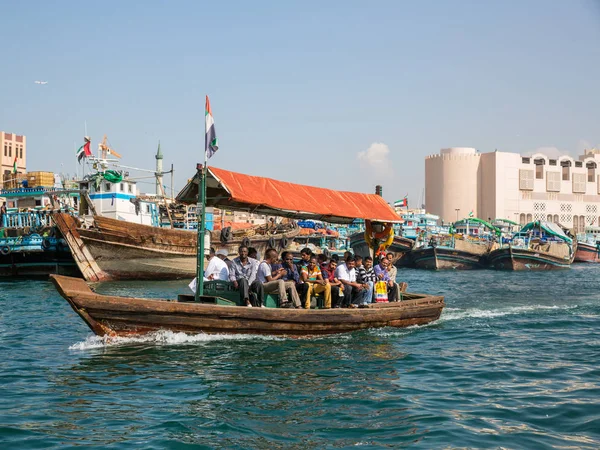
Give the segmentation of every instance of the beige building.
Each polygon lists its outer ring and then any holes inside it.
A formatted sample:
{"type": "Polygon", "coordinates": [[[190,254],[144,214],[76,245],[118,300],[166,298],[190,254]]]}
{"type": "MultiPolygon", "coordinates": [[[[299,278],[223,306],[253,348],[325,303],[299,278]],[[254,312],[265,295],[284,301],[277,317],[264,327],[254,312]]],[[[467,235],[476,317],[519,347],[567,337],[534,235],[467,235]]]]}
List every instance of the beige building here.
{"type": "Polygon", "coordinates": [[[438,215],[445,223],[468,217],[472,211],[474,217],[490,220],[505,218],[522,224],[535,220],[545,220],[555,222],[578,231],[583,231],[584,226],[600,226],[600,172],[597,167],[600,162],[600,150],[588,150],[576,160],[566,155],[555,158],[540,153],[530,156],[522,156],[516,153],[498,152],[480,153],[472,148],[448,148],[435,155],[428,156],[425,161],[426,205],[428,212],[438,215]]]}
{"type": "Polygon", "coordinates": [[[13,178],[13,166],[16,156],[17,168],[17,173],[22,174],[26,173],[26,137],[6,132],[0,131],[0,186],[4,186],[4,182],[13,178]]]}

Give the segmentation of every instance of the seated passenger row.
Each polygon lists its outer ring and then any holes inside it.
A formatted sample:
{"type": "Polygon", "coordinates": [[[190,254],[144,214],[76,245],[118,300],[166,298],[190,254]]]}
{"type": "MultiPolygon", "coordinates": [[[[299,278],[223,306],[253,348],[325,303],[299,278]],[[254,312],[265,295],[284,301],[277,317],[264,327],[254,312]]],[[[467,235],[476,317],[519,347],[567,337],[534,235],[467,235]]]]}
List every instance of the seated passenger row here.
{"type": "Polygon", "coordinates": [[[204,279],[230,281],[235,289],[239,291],[240,303],[249,307],[264,307],[264,294],[278,294],[280,308],[310,308],[312,296],[323,295],[323,308],[347,308],[366,307],[373,302],[375,286],[378,286],[378,296],[387,301],[397,301],[399,297],[399,286],[395,281],[396,269],[391,263],[394,255],[390,253],[383,257],[377,265],[373,266],[373,259],[369,257],[365,258],[364,265],[361,257],[355,257],[349,251],[344,254],[344,262],[339,263],[337,255],[333,255],[330,262],[324,254],[314,255],[309,247],[301,249],[301,260],[295,264],[291,252],[283,251],[280,259],[277,251],[271,248],[266,251],[264,260],[260,262],[250,255],[257,253],[254,249],[242,245],[238,251],[238,256],[232,260],[229,259],[227,250],[221,249],[215,252],[209,262],[204,279]]]}

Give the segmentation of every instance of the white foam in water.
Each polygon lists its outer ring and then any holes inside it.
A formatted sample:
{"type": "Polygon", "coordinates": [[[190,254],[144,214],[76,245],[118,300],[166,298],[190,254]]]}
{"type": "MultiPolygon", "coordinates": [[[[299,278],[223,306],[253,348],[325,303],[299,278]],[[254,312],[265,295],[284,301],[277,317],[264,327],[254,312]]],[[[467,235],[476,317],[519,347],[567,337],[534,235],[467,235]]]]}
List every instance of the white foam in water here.
{"type": "Polygon", "coordinates": [[[455,308],[446,308],[441,316],[440,321],[462,320],[468,318],[491,318],[528,313],[536,311],[553,310],[566,310],[575,308],[578,306],[538,305],[529,305],[525,306],[520,306],[510,307],[492,310],[483,310],[475,308],[467,310],[463,310],[455,308]]]}
{"type": "Polygon", "coordinates": [[[254,340],[258,339],[267,340],[281,340],[281,338],[270,336],[239,334],[233,334],[229,335],[223,334],[188,334],[181,332],[174,332],[165,330],[155,332],[139,336],[123,337],[108,337],[90,336],[83,341],[70,346],[69,350],[85,350],[115,346],[143,343],[151,343],[161,345],[171,345],[188,344],[227,340],[254,340]]]}

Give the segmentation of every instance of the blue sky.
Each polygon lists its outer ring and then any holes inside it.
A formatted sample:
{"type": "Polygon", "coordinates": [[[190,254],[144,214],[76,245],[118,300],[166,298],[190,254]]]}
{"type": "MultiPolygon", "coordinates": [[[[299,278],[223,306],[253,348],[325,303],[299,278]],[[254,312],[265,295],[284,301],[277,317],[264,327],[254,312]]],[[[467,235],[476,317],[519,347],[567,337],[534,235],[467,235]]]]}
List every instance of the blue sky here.
{"type": "Polygon", "coordinates": [[[221,148],[209,164],[231,170],[342,190],[372,192],[376,183],[384,184],[384,197],[391,202],[408,194],[412,206],[419,202],[424,184],[424,157],[448,146],[471,146],[483,151],[503,150],[524,153],[543,148],[575,155],[587,146],[600,146],[600,2],[593,0],[554,2],[532,0],[492,2],[460,1],[410,1],[253,2],[138,1],[116,2],[12,2],[3,4],[0,31],[4,60],[0,74],[0,129],[28,136],[28,170],[75,171],[74,143],[82,143],[85,123],[95,146],[106,132],[113,147],[124,156],[123,164],[152,169],[159,138],[165,155],[165,167],[175,164],[177,189],[182,187],[202,158],[204,138],[204,94],[210,96],[221,148]],[[48,80],[45,86],[35,85],[34,80],[48,80]]]}

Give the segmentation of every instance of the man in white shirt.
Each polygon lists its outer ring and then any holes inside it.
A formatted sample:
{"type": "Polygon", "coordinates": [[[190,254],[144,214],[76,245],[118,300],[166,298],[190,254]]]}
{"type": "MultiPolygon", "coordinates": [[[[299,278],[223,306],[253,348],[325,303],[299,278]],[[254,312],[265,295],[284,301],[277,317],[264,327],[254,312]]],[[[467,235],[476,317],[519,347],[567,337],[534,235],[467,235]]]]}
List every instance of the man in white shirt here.
{"type": "MultiPolygon", "coordinates": [[[[227,257],[228,253],[226,249],[219,249],[216,253],[210,260],[208,265],[204,272],[204,281],[220,280],[225,281],[229,281],[229,272],[228,267],[224,260],[227,257]]],[[[196,290],[197,279],[195,278],[189,285],[190,289],[195,292],[196,290]]]]}
{"type": "Polygon", "coordinates": [[[350,307],[352,301],[352,297],[360,296],[361,300],[367,293],[363,285],[356,282],[355,260],[354,256],[351,256],[346,259],[346,263],[338,266],[335,272],[335,277],[340,280],[344,287],[344,297],[342,307],[350,307]]]}

